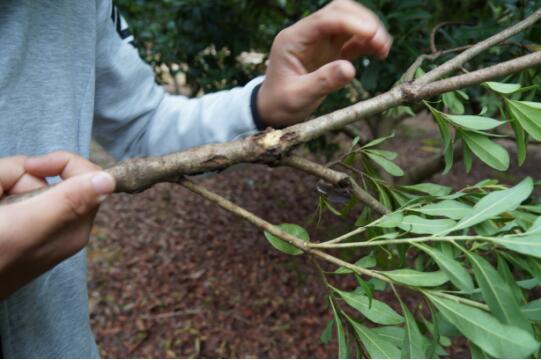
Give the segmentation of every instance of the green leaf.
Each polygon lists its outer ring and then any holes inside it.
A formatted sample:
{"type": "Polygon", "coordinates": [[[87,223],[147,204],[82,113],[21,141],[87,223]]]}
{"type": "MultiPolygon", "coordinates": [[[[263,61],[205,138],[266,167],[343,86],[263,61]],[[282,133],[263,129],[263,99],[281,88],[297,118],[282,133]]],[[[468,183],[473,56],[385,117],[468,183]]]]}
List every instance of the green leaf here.
{"type": "Polygon", "coordinates": [[[523,306],[522,307],[522,313],[531,321],[541,322],[541,299],[537,299],[530,302],[523,306]]]}
{"type": "Polygon", "coordinates": [[[336,289],[334,289],[345,301],[350,306],[358,311],[371,321],[378,324],[385,325],[395,325],[403,323],[404,319],[402,317],[386,304],[378,300],[373,299],[370,307],[370,298],[364,295],[352,292],[347,292],[336,289]]]}
{"type": "Polygon", "coordinates": [[[489,355],[484,352],[484,351],[474,344],[470,342],[469,345],[471,358],[474,359],[489,359],[490,357],[489,355]]]}
{"type": "Polygon", "coordinates": [[[477,283],[478,283],[485,301],[489,307],[492,314],[504,324],[515,326],[531,333],[532,329],[527,320],[521,313],[519,305],[514,296],[511,289],[504,280],[488,261],[476,254],[472,253],[466,252],[473,269],[477,283]]]}
{"type": "Polygon", "coordinates": [[[471,210],[471,206],[454,200],[444,200],[437,203],[430,204],[417,209],[412,210],[426,215],[438,217],[445,217],[456,220],[459,220],[463,218],[467,211],[471,210]]]}
{"type": "Polygon", "coordinates": [[[361,149],[365,149],[373,147],[378,145],[389,139],[394,137],[395,135],[393,132],[391,135],[373,140],[368,143],[361,148],[361,149]]]}
{"type": "Polygon", "coordinates": [[[485,196],[479,201],[475,205],[471,210],[467,212],[463,218],[451,231],[454,231],[468,228],[495,217],[504,212],[515,210],[521,203],[529,197],[533,190],[533,183],[532,178],[528,177],[515,186],[509,189],[493,192],[485,196]]]}
{"type": "Polygon", "coordinates": [[[518,162],[519,166],[523,165],[526,159],[527,155],[527,141],[526,134],[523,127],[520,124],[514,117],[510,123],[515,135],[515,139],[517,148],[517,152],[518,162]]]}
{"type": "Polygon", "coordinates": [[[363,344],[371,358],[386,359],[395,359],[400,358],[401,354],[400,350],[397,347],[375,332],[352,320],[348,318],[348,319],[352,325],[354,330],[363,344]]]}
{"type": "Polygon", "coordinates": [[[421,184],[402,186],[403,189],[412,190],[418,192],[427,194],[436,197],[449,195],[452,191],[452,188],[445,186],[437,184],[429,183],[421,183],[421,184]]]}
{"type": "Polygon", "coordinates": [[[342,323],[333,301],[332,302],[332,298],[330,301],[333,312],[334,318],[334,322],[336,323],[337,333],[337,338],[339,349],[339,359],[348,359],[348,349],[347,342],[342,323]]]}
{"type": "Polygon", "coordinates": [[[481,85],[483,85],[495,92],[506,95],[511,94],[520,90],[522,86],[519,84],[512,84],[497,82],[486,82],[481,85]]]}
{"type": "Polygon", "coordinates": [[[511,237],[495,238],[492,241],[496,242],[506,248],[525,255],[541,258],[541,236],[537,234],[536,235],[516,236],[511,237]]]}
{"type": "Polygon", "coordinates": [[[464,291],[469,292],[474,289],[474,285],[470,275],[464,267],[459,262],[437,250],[424,244],[413,244],[417,247],[429,255],[447,275],[452,283],[458,288],[464,291]]]}
{"type": "Polygon", "coordinates": [[[538,217],[534,222],[530,228],[528,229],[526,233],[531,235],[536,234],[541,235],[541,217],[538,217]]]}
{"type": "Polygon", "coordinates": [[[427,341],[421,333],[418,327],[417,323],[415,319],[408,308],[401,300],[400,303],[405,320],[405,334],[402,349],[402,358],[418,359],[422,359],[426,358],[427,341]]]}
{"type": "Polygon", "coordinates": [[[403,341],[405,334],[405,329],[400,327],[394,326],[381,326],[383,327],[371,328],[372,332],[378,335],[395,346],[400,347],[403,345],[403,341]]]}
{"type": "Polygon", "coordinates": [[[332,319],[328,321],[325,327],[325,328],[321,334],[320,339],[321,342],[326,345],[329,343],[332,338],[333,329],[334,325],[334,319],[332,319]]]}
{"type": "Polygon", "coordinates": [[[365,154],[373,161],[381,167],[387,172],[393,176],[398,177],[403,176],[404,174],[403,170],[397,165],[391,161],[390,161],[383,157],[371,152],[368,149],[365,154]]]}
{"type": "Polygon", "coordinates": [[[445,118],[455,125],[456,125],[465,129],[482,131],[486,130],[490,130],[500,126],[504,124],[505,122],[486,117],[474,115],[452,115],[444,114],[445,118]]]}
{"type": "Polygon", "coordinates": [[[541,103],[538,103],[522,101],[506,100],[512,115],[520,124],[524,130],[536,140],[541,141],[541,103]]]}
{"type": "MultiPolygon", "coordinates": [[[[264,234],[266,238],[271,244],[275,248],[280,251],[290,255],[299,255],[303,253],[303,251],[290,244],[283,240],[265,231],[264,234]]],[[[310,240],[308,232],[303,228],[298,225],[294,224],[282,224],[277,227],[285,232],[307,242],[310,240]]]]}
{"type": "Polygon", "coordinates": [[[442,95],[442,99],[446,107],[452,112],[456,114],[463,114],[465,110],[464,106],[461,101],[457,97],[455,92],[449,92],[442,95]]]}
{"type": "Polygon", "coordinates": [[[517,301],[518,305],[524,303],[524,298],[523,293],[516,281],[506,261],[502,256],[498,255],[497,258],[497,270],[498,272],[504,280],[506,284],[510,287],[513,295],[517,301]]]}
{"type": "Polygon", "coordinates": [[[422,272],[410,269],[399,269],[397,270],[382,272],[380,272],[384,275],[397,282],[407,285],[415,286],[420,287],[433,287],[440,286],[449,281],[449,278],[444,271],[428,272],[422,272]]]}
{"type": "Polygon", "coordinates": [[[444,174],[448,173],[452,167],[454,159],[453,139],[449,130],[449,126],[447,122],[443,118],[442,113],[437,110],[425,102],[425,104],[429,109],[431,111],[440,131],[440,133],[442,138],[445,166],[443,173],[444,174]]]}
{"type": "Polygon", "coordinates": [[[398,156],[398,153],[390,151],[384,150],[380,150],[372,149],[367,152],[369,152],[382,157],[386,158],[386,159],[391,161],[395,160],[398,156]]]}
{"type": "MultiPolygon", "coordinates": [[[[354,265],[355,265],[362,268],[372,268],[376,266],[376,259],[372,256],[369,255],[362,258],[357,261],[354,265]]],[[[347,268],[342,266],[337,269],[334,273],[335,274],[348,274],[353,273],[353,271],[347,268]]]]}
{"type": "Polygon", "coordinates": [[[376,224],[377,227],[386,228],[393,228],[398,226],[402,223],[403,219],[403,214],[399,212],[395,212],[397,213],[392,213],[384,216],[376,224]]]}
{"type": "Polygon", "coordinates": [[[441,298],[426,291],[425,294],[447,320],[457,327],[461,333],[471,341],[493,357],[506,358],[525,358],[533,354],[539,348],[539,344],[531,334],[519,328],[502,324],[495,318],[482,310],[447,299],[441,298]]]}
{"type": "Polygon", "coordinates": [[[473,164],[473,156],[472,152],[469,148],[468,146],[464,146],[463,149],[463,160],[465,168],[466,173],[470,174],[473,164]]]}
{"type": "Polygon", "coordinates": [[[427,219],[414,215],[409,215],[404,217],[399,227],[400,228],[405,231],[416,234],[437,234],[443,232],[452,228],[456,225],[455,221],[448,219],[427,219]]]}
{"type": "Polygon", "coordinates": [[[491,167],[500,171],[506,171],[509,167],[510,160],[508,152],[500,145],[492,141],[488,137],[477,133],[466,131],[460,131],[461,136],[468,147],[478,158],[491,167]]]}

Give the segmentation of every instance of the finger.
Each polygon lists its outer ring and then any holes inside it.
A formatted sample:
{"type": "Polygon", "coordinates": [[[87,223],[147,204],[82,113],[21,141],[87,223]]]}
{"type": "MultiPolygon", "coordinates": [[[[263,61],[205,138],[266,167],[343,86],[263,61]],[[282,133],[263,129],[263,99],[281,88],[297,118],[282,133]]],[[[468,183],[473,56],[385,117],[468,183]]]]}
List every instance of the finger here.
{"type": "Polygon", "coordinates": [[[49,154],[44,156],[29,158],[25,161],[24,166],[26,171],[34,176],[44,178],[44,177],[59,176],[63,179],[67,179],[71,177],[91,172],[100,170],[100,167],[81,157],[72,153],[62,151],[49,154]]]}
{"type": "Polygon", "coordinates": [[[337,60],[321,67],[317,70],[311,73],[301,76],[299,81],[297,81],[297,86],[295,94],[301,94],[298,96],[305,96],[307,103],[313,102],[345,86],[353,80],[356,72],[354,66],[349,62],[345,60],[337,60]]]}
{"type": "Polygon", "coordinates": [[[12,224],[12,227],[28,229],[36,232],[36,237],[40,233],[51,234],[70,223],[85,218],[92,213],[105,197],[113,192],[115,186],[115,182],[112,176],[105,172],[94,172],[72,177],[42,193],[30,198],[5,207],[11,207],[12,211],[20,215],[12,217],[17,224],[12,224]]]}
{"type": "Polygon", "coordinates": [[[380,28],[384,26],[374,13],[361,5],[349,0],[336,0],[315,14],[315,16],[308,17],[304,22],[301,21],[305,31],[304,35],[315,39],[319,38],[322,34],[346,34],[352,36],[357,36],[364,39],[372,38],[380,28]]]}
{"type": "Polygon", "coordinates": [[[47,183],[41,179],[28,174],[24,174],[16,183],[13,187],[10,188],[8,192],[10,195],[27,193],[28,192],[47,186],[47,183]]]}
{"type": "Polygon", "coordinates": [[[24,164],[26,157],[22,156],[14,156],[16,157],[0,158],[0,197],[4,195],[4,193],[10,190],[25,173],[24,164]]]}
{"type": "Polygon", "coordinates": [[[386,34],[386,31],[380,27],[372,39],[364,39],[357,37],[352,38],[346,43],[342,49],[341,54],[343,58],[351,61],[366,55],[374,55],[381,59],[387,57],[392,44],[392,38],[386,34]]]}

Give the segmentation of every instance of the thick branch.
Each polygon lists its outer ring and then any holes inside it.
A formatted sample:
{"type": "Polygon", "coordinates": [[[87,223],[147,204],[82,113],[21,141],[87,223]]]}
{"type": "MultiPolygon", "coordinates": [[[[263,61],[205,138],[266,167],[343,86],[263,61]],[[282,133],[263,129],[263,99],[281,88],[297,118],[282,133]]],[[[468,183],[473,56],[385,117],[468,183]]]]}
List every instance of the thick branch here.
{"type": "Polygon", "coordinates": [[[107,170],[117,179],[117,192],[137,192],[142,191],[158,182],[175,181],[184,175],[190,175],[219,170],[241,162],[250,162],[273,163],[295,146],[315,138],[327,132],[341,128],[363,117],[367,117],[404,103],[409,103],[432,97],[450,91],[459,89],[511,74],[541,64],[541,51],[483,69],[422,86],[417,83],[406,83],[392,89],[388,92],[346,108],[282,130],[271,130],[240,140],[223,144],[206,145],[186,151],[157,158],[150,158],[127,160],[107,170]]]}

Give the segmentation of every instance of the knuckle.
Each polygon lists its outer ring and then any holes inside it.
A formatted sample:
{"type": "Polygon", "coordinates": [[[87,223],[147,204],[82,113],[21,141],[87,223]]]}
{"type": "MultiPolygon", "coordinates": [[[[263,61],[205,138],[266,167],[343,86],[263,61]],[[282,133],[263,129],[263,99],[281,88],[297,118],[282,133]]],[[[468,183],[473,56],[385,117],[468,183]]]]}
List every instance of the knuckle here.
{"type": "Polygon", "coordinates": [[[71,192],[64,194],[63,201],[67,211],[71,217],[75,219],[79,219],[87,215],[90,208],[88,202],[84,197],[71,192]]]}

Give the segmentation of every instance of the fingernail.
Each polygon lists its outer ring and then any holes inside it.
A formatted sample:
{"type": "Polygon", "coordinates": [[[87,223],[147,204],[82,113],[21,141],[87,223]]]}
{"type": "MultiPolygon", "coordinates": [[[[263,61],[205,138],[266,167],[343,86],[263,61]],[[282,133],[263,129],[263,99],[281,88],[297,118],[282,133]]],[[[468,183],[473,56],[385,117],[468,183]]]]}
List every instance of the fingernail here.
{"type": "Polygon", "coordinates": [[[98,195],[107,195],[111,194],[114,190],[115,184],[114,178],[109,174],[105,172],[98,172],[91,178],[91,182],[95,190],[98,195]]]}

